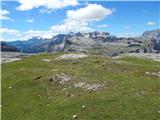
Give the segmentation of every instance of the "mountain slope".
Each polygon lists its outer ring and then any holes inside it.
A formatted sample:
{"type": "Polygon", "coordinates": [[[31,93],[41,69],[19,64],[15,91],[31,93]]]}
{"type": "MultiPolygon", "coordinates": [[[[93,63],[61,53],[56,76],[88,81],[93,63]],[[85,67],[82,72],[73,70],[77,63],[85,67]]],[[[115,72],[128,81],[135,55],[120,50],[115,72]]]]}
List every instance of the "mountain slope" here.
{"type": "Polygon", "coordinates": [[[154,30],[152,31],[148,31],[144,32],[142,36],[138,37],[130,38],[132,37],[127,38],[121,37],[121,38],[111,35],[107,32],[100,32],[94,31],[96,32],[82,33],[78,32],[78,33],[63,34],[59,34],[50,39],[33,38],[33,39],[27,41],[12,42],[10,44],[22,49],[23,52],[56,52],[60,51],[71,52],[80,52],[91,53],[109,55],[115,55],[125,53],[136,52],[134,53],[143,52],[160,52],[160,30],[154,30]]]}

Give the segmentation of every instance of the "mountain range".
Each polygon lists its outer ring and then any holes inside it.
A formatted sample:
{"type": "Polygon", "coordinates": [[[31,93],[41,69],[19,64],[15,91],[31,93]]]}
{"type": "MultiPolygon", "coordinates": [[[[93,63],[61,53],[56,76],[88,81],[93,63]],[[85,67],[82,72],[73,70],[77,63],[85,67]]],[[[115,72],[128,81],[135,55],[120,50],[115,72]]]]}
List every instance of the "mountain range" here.
{"type": "Polygon", "coordinates": [[[140,36],[136,37],[117,37],[107,32],[99,32],[97,31],[85,33],[77,32],[79,33],[59,34],[55,36],[54,36],[50,39],[45,39],[38,37],[33,37],[33,38],[26,41],[17,41],[7,42],[8,45],[15,47],[20,51],[26,53],[33,53],[48,52],[46,53],[63,51],[66,52],[77,52],[92,53],[97,54],[110,55],[112,56],[124,53],[137,53],[142,52],[147,53],[156,52],[160,52],[160,29],[156,29],[158,30],[146,31],[140,36]]]}

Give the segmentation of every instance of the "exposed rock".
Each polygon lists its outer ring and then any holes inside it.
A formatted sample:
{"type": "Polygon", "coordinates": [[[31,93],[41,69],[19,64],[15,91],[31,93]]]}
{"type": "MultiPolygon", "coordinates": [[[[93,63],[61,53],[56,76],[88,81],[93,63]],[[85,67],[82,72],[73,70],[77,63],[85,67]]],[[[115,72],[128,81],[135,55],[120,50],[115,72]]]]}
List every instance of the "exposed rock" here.
{"type": "Polygon", "coordinates": [[[96,83],[92,84],[94,83],[90,84],[85,82],[77,82],[79,83],[75,83],[74,86],[76,88],[80,88],[87,91],[97,91],[102,89],[106,86],[104,84],[96,83]]]}
{"type": "Polygon", "coordinates": [[[160,71],[158,72],[146,72],[145,75],[150,75],[160,77],[160,71]]]}
{"type": "Polygon", "coordinates": [[[115,57],[113,58],[117,58],[117,59],[125,56],[136,57],[141,58],[145,58],[150,59],[154,61],[160,61],[160,53],[125,53],[127,54],[123,54],[115,57]]]}
{"type": "Polygon", "coordinates": [[[63,55],[62,55],[56,58],[56,60],[75,60],[86,57],[88,56],[84,54],[65,54],[63,55]]]}
{"type": "Polygon", "coordinates": [[[85,109],[87,107],[84,105],[80,108],[85,109]]]}
{"type": "Polygon", "coordinates": [[[144,32],[142,36],[145,41],[144,40],[145,46],[145,50],[146,48],[145,52],[146,51],[148,50],[149,52],[153,52],[153,50],[159,51],[160,53],[160,29],[155,30],[149,31],[144,32]]]}
{"type": "Polygon", "coordinates": [[[16,52],[1,52],[1,60],[0,58],[1,62],[2,63],[6,63],[20,60],[24,57],[27,57],[33,54],[27,54],[16,52]]]}
{"type": "Polygon", "coordinates": [[[73,118],[77,118],[77,115],[76,114],[71,117],[73,118]]]}
{"type": "Polygon", "coordinates": [[[49,59],[42,59],[42,61],[48,62],[52,61],[49,59]]]}
{"type": "Polygon", "coordinates": [[[12,86],[9,86],[8,89],[12,89],[12,86]]]}
{"type": "Polygon", "coordinates": [[[144,96],[148,95],[148,91],[142,90],[137,92],[134,94],[137,96],[144,96]]]}
{"type": "Polygon", "coordinates": [[[57,75],[49,80],[50,82],[54,81],[52,82],[56,81],[54,82],[60,82],[58,83],[63,85],[68,83],[67,82],[71,79],[71,77],[63,73],[59,74],[55,74],[57,75]]]}

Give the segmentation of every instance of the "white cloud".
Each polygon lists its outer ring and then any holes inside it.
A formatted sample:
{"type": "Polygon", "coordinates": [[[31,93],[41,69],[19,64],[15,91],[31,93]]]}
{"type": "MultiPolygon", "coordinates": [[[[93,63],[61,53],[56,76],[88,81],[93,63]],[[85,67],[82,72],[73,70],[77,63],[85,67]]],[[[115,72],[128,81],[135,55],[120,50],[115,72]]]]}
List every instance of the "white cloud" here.
{"type": "Polygon", "coordinates": [[[155,26],[157,24],[154,22],[150,21],[146,23],[148,24],[146,25],[151,26],[155,26]]]}
{"type": "Polygon", "coordinates": [[[42,31],[34,30],[31,30],[27,31],[23,33],[22,32],[23,40],[27,40],[33,37],[37,37],[46,38],[52,38],[53,36],[53,32],[49,30],[50,31],[42,31]]]}
{"type": "Polygon", "coordinates": [[[46,31],[31,30],[29,30],[25,32],[21,32],[17,30],[14,29],[2,28],[0,30],[0,36],[1,34],[0,38],[1,42],[2,40],[4,41],[8,41],[23,40],[27,40],[33,37],[50,38],[52,38],[54,34],[53,31],[50,30],[46,31]]]}
{"type": "Polygon", "coordinates": [[[19,31],[12,29],[5,28],[1,28],[0,30],[0,34],[5,34],[6,33],[10,34],[15,35],[19,34],[19,31]]]}
{"type": "Polygon", "coordinates": [[[26,21],[30,23],[34,22],[34,19],[30,19],[28,20],[26,21]]]}
{"type": "Polygon", "coordinates": [[[6,41],[18,40],[18,39],[21,35],[19,31],[17,30],[5,28],[1,28],[0,31],[0,39],[6,41]]]}
{"type": "Polygon", "coordinates": [[[107,16],[112,14],[114,11],[114,9],[112,9],[106,8],[100,5],[96,4],[88,4],[86,7],[78,9],[79,10],[71,10],[67,11],[67,18],[66,18],[64,23],[62,24],[52,26],[52,28],[51,29],[56,32],[76,32],[81,31],[83,32],[90,31],[94,30],[89,26],[89,23],[95,21],[99,21],[103,19],[107,16]]]}
{"type": "Polygon", "coordinates": [[[81,31],[85,32],[88,31],[92,31],[93,29],[89,27],[88,23],[86,22],[85,22],[78,20],[72,20],[66,19],[64,23],[64,24],[55,25],[51,27],[52,31],[56,32],[57,33],[62,33],[73,32],[77,32],[81,31]]]}
{"type": "Polygon", "coordinates": [[[0,9],[0,20],[10,20],[10,19],[7,15],[11,13],[9,11],[0,9]]]}
{"type": "Polygon", "coordinates": [[[17,1],[20,3],[20,6],[17,7],[17,10],[22,10],[22,11],[26,10],[30,10],[34,8],[37,8],[42,7],[47,9],[50,10],[60,9],[68,6],[75,6],[79,4],[77,0],[37,0],[39,1],[35,0],[21,0],[17,1]]]}
{"type": "Polygon", "coordinates": [[[103,25],[99,25],[96,27],[101,28],[106,28],[110,26],[106,24],[101,24],[103,25]]]}
{"type": "Polygon", "coordinates": [[[103,5],[93,4],[87,4],[89,5],[83,8],[80,8],[80,9],[73,11],[75,10],[71,10],[67,11],[67,17],[70,19],[80,19],[82,21],[98,21],[104,19],[104,17],[105,17],[113,13],[114,10],[113,9],[109,9],[102,6],[103,5]]]}

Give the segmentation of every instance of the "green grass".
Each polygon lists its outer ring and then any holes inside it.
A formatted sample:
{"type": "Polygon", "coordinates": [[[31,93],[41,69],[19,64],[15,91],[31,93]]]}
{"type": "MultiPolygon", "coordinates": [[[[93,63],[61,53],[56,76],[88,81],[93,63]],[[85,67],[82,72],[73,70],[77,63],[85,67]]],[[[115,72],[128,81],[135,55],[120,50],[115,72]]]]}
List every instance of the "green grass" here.
{"type": "Polygon", "coordinates": [[[2,64],[2,120],[72,120],[72,117],[75,113],[78,117],[75,119],[82,120],[158,120],[160,117],[160,105],[159,91],[160,89],[160,78],[155,76],[145,75],[145,72],[156,72],[160,71],[160,62],[156,62],[148,60],[128,57],[123,58],[116,60],[109,58],[101,56],[96,56],[90,55],[89,57],[80,59],[75,65],[73,61],[55,61],[55,57],[60,55],[61,53],[55,54],[43,54],[29,57],[19,61],[11,62],[13,63],[2,64]],[[48,81],[51,76],[54,76],[60,73],[64,73],[70,76],[72,76],[70,81],[67,81],[72,84],[80,81],[84,81],[88,83],[102,83],[106,80],[105,89],[101,90],[97,92],[91,92],[85,91],[79,88],[76,88],[63,85],[55,84],[52,86],[48,81]],[[43,58],[53,59],[51,62],[45,62],[41,60],[43,58]],[[40,75],[45,76],[40,80],[35,80],[33,79],[40,75]],[[66,92],[75,95],[72,97],[66,97],[66,92]],[[86,109],[82,110],[81,106],[85,105],[86,109]],[[49,99],[47,98],[53,95],[53,99],[49,99]],[[140,94],[142,90],[145,94],[140,94]],[[12,85],[11,89],[7,88],[12,85]],[[68,88],[65,90],[62,88],[68,88]]]}

